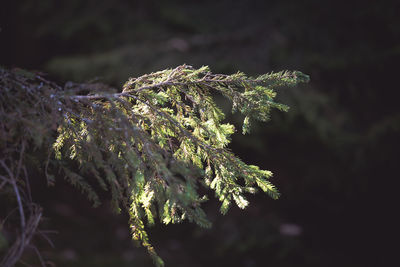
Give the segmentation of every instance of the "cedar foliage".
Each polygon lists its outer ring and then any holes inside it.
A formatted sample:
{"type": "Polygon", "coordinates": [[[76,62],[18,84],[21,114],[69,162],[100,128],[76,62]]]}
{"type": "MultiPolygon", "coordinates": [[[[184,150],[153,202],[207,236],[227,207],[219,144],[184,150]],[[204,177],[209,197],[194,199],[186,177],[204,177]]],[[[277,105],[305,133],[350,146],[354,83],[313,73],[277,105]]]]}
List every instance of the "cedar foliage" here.
{"type": "Polygon", "coordinates": [[[271,108],[287,111],[288,107],[274,101],[277,89],[308,81],[308,76],[296,71],[272,73],[251,78],[240,72],[231,75],[213,74],[208,67],[194,68],[186,64],[176,68],[164,70],[128,80],[121,91],[99,84],[67,84],[64,88],[43,78],[40,74],[17,70],[0,69],[0,194],[7,194],[16,199],[19,209],[20,233],[4,257],[2,264],[8,267],[16,263],[33,236],[40,222],[41,208],[32,201],[29,192],[29,174],[33,166],[44,173],[49,186],[62,176],[89,198],[97,207],[101,200],[95,188],[108,191],[115,211],[128,213],[132,238],[139,241],[148,251],[157,266],[162,266],[163,262],[150,243],[144,226],[154,224],[157,219],[164,224],[178,223],[186,219],[203,227],[212,226],[200,204],[208,199],[197,192],[200,185],[214,190],[216,196],[222,203],[220,210],[224,215],[233,201],[242,210],[248,205],[245,193],[255,193],[258,187],[274,199],[280,197],[277,190],[268,180],[273,173],[244,163],[227,148],[235,126],[224,122],[224,115],[213,99],[213,94],[220,94],[232,101],[232,112],[238,112],[244,115],[242,134],[249,133],[251,120],[268,121],[271,108]]]}

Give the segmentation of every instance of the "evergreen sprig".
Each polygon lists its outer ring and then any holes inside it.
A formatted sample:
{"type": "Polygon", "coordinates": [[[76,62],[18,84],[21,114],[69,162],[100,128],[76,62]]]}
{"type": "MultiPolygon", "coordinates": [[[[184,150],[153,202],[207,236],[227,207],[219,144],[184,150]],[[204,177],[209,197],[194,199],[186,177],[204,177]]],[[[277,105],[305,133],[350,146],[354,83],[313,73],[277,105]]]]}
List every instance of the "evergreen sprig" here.
{"type": "Polygon", "coordinates": [[[95,182],[104,190],[110,192],[111,201],[117,213],[122,210],[128,213],[132,237],[146,247],[157,265],[162,266],[163,262],[158,256],[149,241],[144,225],[153,225],[157,219],[164,224],[178,223],[186,219],[203,227],[212,226],[200,206],[208,198],[198,194],[199,185],[211,188],[222,203],[220,210],[224,215],[233,201],[242,210],[249,204],[244,194],[253,193],[259,188],[276,200],[279,196],[277,189],[268,181],[272,173],[244,163],[227,148],[231,136],[235,130],[233,125],[223,122],[224,115],[213,99],[213,94],[221,94],[232,101],[233,112],[239,112],[245,116],[242,129],[243,134],[250,132],[250,120],[267,121],[272,108],[286,111],[288,107],[274,101],[276,88],[294,86],[301,82],[307,82],[309,77],[299,72],[284,72],[265,74],[253,79],[240,72],[232,75],[212,74],[207,66],[197,69],[185,64],[173,69],[169,69],[129,79],[120,92],[107,88],[90,85],[61,88],[55,84],[48,82],[38,75],[29,76],[2,70],[0,123],[2,136],[0,146],[9,165],[15,165],[16,152],[20,151],[21,144],[28,144],[46,151],[48,158],[44,168],[49,184],[54,184],[56,171],[62,172],[66,179],[84,193],[96,206],[100,204],[100,198],[93,186],[95,182]]]}

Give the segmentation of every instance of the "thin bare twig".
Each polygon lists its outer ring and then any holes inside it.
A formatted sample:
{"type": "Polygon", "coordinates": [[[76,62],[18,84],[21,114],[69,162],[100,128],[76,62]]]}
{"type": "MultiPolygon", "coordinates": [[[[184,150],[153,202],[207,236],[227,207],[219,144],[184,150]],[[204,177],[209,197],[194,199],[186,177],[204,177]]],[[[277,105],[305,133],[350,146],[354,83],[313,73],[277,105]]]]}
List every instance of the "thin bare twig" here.
{"type": "Polygon", "coordinates": [[[16,198],[18,203],[18,207],[20,216],[21,231],[20,240],[21,238],[20,244],[18,248],[15,252],[10,254],[15,254],[10,259],[9,266],[11,266],[17,262],[20,257],[21,257],[24,250],[25,242],[25,232],[26,222],[24,210],[21,198],[16,180],[12,172],[2,159],[0,163],[4,169],[5,169],[9,176],[10,182],[13,187],[16,198]]]}
{"type": "Polygon", "coordinates": [[[30,186],[30,184],[26,168],[25,166],[22,167],[24,174],[24,178],[26,183],[26,187],[28,192],[28,197],[30,202],[33,202],[32,199],[31,191],[30,186]]]}
{"type": "Polygon", "coordinates": [[[20,176],[20,172],[22,167],[22,162],[25,149],[25,142],[22,142],[21,146],[20,155],[19,157],[17,169],[15,177],[18,178],[20,176]]]}
{"type": "Polygon", "coordinates": [[[47,235],[47,234],[51,234],[51,233],[55,234],[59,232],[58,231],[46,230],[39,230],[38,232],[43,239],[46,240],[51,247],[54,248],[55,246],[53,242],[51,240],[47,235]]]}
{"type": "Polygon", "coordinates": [[[41,254],[37,248],[36,246],[30,245],[29,247],[33,249],[37,255],[41,264],[42,267],[46,267],[46,265],[44,261],[42,256],[41,255],[41,254]]]}
{"type": "Polygon", "coordinates": [[[0,176],[0,178],[2,178],[3,180],[1,184],[0,185],[0,191],[2,189],[4,185],[8,182],[7,180],[3,179],[4,176],[0,176]]]}
{"type": "MultiPolygon", "coordinates": [[[[19,187],[17,183],[17,178],[12,171],[7,165],[4,160],[0,160],[0,164],[5,171],[9,177],[1,176],[0,178],[12,185],[14,192],[18,205],[18,209],[20,217],[21,231],[19,236],[9,250],[2,260],[0,264],[2,266],[14,266],[20,259],[25,249],[25,247],[29,245],[31,239],[35,233],[41,218],[41,210],[38,206],[31,202],[28,206],[31,215],[29,217],[28,222],[25,215],[23,199],[21,197],[21,193],[19,187]]],[[[20,158],[18,164],[18,169],[16,170],[18,174],[23,171],[26,177],[24,178],[28,179],[26,170],[22,163],[24,150],[24,144],[22,147],[20,154],[20,158]]],[[[43,261],[40,255],[38,255],[42,263],[43,261]]],[[[28,182],[25,186],[29,186],[28,182]]],[[[28,192],[29,198],[30,198],[29,190],[28,192]]]]}

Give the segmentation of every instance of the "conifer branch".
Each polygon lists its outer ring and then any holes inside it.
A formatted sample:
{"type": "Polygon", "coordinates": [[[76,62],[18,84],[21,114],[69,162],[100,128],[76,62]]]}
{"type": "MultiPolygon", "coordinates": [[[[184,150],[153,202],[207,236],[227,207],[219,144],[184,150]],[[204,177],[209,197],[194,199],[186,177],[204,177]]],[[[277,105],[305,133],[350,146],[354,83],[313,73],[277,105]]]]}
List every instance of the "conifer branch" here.
{"type": "MultiPolygon", "coordinates": [[[[206,67],[196,69],[185,64],[174,69],[169,69],[130,79],[123,87],[122,92],[94,90],[95,86],[78,85],[75,89],[61,87],[33,73],[21,73],[0,69],[0,130],[0,150],[10,158],[11,169],[16,170],[15,180],[1,163],[5,173],[0,172],[1,188],[12,186],[20,208],[21,228],[28,228],[28,222],[24,222],[24,207],[30,208],[33,204],[22,204],[17,184],[23,171],[29,188],[27,165],[25,163],[26,145],[44,151],[43,167],[48,183],[53,184],[61,171],[65,179],[82,191],[95,206],[100,205],[101,199],[92,184],[96,183],[111,195],[111,201],[116,212],[128,213],[132,238],[141,242],[158,266],[163,266],[163,262],[158,256],[150,242],[146,230],[146,224],[153,225],[157,219],[164,224],[179,223],[186,219],[203,227],[210,227],[210,223],[201,207],[206,198],[198,193],[198,186],[205,186],[215,191],[215,195],[221,202],[221,213],[225,214],[233,201],[239,208],[245,208],[249,203],[244,196],[248,193],[254,193],[258,187],[275,199],[279,196],[277,189],[268,181],[272,173],[244,163],[227,148],[231,134],[235,133],[234,125],[223,123],[224,115],[214,102],[213,94],[222,94],[234,104],[232,111],[241,113],[245,116],[242,132],[249,133],[251,120],[268,121],[271,109],[275,108],[284,111],[288,109],[285,105],[274,102],[275,90],[281,87],[293,86],[308,80],[308,76],[298,72],[285,72],[266,74],[253,79],[240,72],[230,75],[214,74],[206,67]],[[90,90],[89,94],[76,94],[85,89],[90,90]]],[[[18,260],[23,249],[12,257],[18,260]]],[[[32,202],[28,188],[27,198],[28,202],[32,202]]],[[[31,235],[24,235],[27,241],[31,235]]]]}

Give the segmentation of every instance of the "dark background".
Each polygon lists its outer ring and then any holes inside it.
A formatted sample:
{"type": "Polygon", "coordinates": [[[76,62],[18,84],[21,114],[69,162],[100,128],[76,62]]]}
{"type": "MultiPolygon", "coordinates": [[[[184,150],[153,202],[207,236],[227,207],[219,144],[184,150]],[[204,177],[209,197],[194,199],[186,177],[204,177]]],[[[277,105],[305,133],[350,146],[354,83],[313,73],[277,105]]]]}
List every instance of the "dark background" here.
{"type": "MultiPolygon", "coordinates": [[[[398,212],[395,182],[398,178],[400,117],[399,100],[396,94],[399,89],[400,25],[398,1],[238,1],[122,1],[103,0],[89,1],[74,0],[66,1],[7,1],[0,5],[0,64],[7,67],[17,67],[46,72],[48,78],[63,83],[67,81],[84,82],[94,79],[119,87],[130,77],[186,63],[198,67],[208,64],[214,72],[229,74],[240,70],[250,75],[283,70],[299,70],[311,76],[311,82],[307,85],[278,92],[278,100],[291,106],[289,113],[274,113],[269,124],[257,124],[249,136],[234,135],[231,147],[244,161],[275,172],[273,180],[283,195],[277,202],[260,193],[250,198],[250,206],[243,211],[233,207],[225,217],[218,213],[219,204],[214,198],[203,206],[214,225],[209,231],[187,223],[170,226],[159,225],[150,229],[150,238],[168,266],[247,266],[388,266],[397,253],[395,233],[398,226],[392,219],[398,212]]],[[[53,238],[55,249],[43,244],[44,257],[60,266],[153,266],[144,249],[134,247],[130,240],[126,217],[111,213],[107,201],[99,208],[93,209],[85,198],[61,180],[49,190],[39,178],[34,185],[33,198],[45,207],[45,227],[59,231],[53,238]]],[[[228,118],[240,129],[239,117],[230,114],[228,118]]]]}

